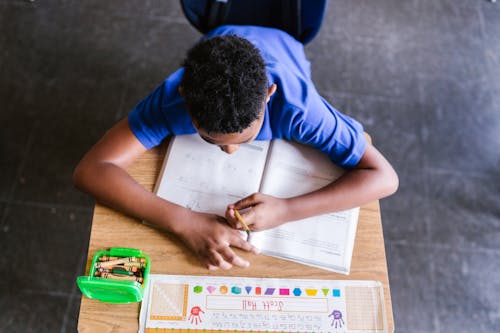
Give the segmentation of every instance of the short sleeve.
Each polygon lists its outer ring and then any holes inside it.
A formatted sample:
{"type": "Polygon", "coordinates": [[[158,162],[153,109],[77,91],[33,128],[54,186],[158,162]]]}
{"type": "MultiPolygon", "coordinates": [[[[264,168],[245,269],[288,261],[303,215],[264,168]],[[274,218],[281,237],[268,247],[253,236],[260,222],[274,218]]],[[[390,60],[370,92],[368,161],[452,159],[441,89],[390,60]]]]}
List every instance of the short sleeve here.
{"type": "Polygon", "coordinates": [[[338,165],[345,168],[352,168],[359,162],[364,153],[366,146],[366,141],[363,128],[360,123],[348,116],[341,113],[333,107],[323,98],[316,94],[316,96],[311,97],[306,110],[296,110],[299,116],[295,116],[292,125],[292,139],[312,146],[328,155],[333,162],[338,165]]]}
{"type": "Polygon", "coordinates": [[[172,126],[177,120],[174,116],[179,113],[172,111],[180,106],[178,105],[183,105],[182,99],[178,92],[178,87],[182,78],[183,69],[180,69],[172,74],[145,98],[136,105],[129,114],[128,119],[131,130],[141,143],[148,149],[160,144],[162,140],[175,132],[172,126]]]}

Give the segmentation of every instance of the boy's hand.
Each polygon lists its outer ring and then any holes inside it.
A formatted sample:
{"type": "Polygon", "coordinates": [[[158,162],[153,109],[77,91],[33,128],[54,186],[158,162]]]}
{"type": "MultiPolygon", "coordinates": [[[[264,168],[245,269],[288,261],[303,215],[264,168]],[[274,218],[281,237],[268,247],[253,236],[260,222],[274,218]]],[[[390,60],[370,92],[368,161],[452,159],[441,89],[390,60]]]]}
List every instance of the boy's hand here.
{"type": "Polygon", "coordinates": [[[185,222],[185,227],[179,234],[188,247],[194,251],[198,258],[207,268],[212,270],[220,268],[225,269],[229,269],[234,266],[245,267],[249,267],[249,262],[236,255],[231,247],[236,247],[257,254],[259,250],[246,241],[244,236],[239,231],[232,228],[223,217],[212,214],[193,212],[188,213],[188,221],[185,222]]]}
{"type": "Polygon", "coordinates": [[[244,226],[239,222],[234,213],[234,209],[238,210],[249,227],[253,231],[259,231],[269,229],[280,225],[286,222],[287,207],[287,203],[286,199],[281,199],[260,193],[255,193],[235,203],[228,206],[225,214],[227,219],[235,228],[244,230],[244,226]]]}

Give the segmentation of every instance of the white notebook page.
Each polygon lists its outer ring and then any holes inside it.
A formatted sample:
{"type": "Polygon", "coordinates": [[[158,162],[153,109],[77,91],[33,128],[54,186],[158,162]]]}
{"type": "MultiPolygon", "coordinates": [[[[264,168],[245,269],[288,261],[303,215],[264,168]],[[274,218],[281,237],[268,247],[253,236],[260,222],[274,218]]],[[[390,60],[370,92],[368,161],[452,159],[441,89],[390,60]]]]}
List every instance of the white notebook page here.
{"type": "MultiPolygon", "coordinates": [[[[252,243],[268,255],[280,257],[347,274],[349,271],[358,217],[359,208],[317,216],[294,222],[289,222],[271,230],[252,234],[252,243]]],[[[310,147],[282,140],[274,140],[271,145],[271,149],[260,192],[282,198],[290,197],[313,191],[327,185],[342,174],[343,170],[332,163],[326,155],[310,147]]]]}
{"type": "Polygon", "coordinates": [[[269,146],[269,141],[255,141],[246,144],[242,144],[238,150],[232,154],[226,154],[217,146],[207,143],[197,135],[175,136],[169,147],[164,165],[156,190],[157,195],[170,201],[199,212],[213,213],[224,216],[227,205],[258,191],[269,146]]]}

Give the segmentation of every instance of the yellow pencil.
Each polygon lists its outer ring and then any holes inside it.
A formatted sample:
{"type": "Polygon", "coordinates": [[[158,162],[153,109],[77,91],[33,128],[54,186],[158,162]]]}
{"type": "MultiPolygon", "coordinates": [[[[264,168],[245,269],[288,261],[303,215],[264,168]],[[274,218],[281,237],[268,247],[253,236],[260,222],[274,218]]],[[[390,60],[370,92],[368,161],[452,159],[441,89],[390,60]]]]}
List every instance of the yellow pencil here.
{"type": "Polygon", "coordinates": [[[242,217],[238,211],[239,210],[234,209],[234,211],[235,215],[238,220],[243,226],[246,232],[248,237],[247,240],[250,238],[250,229],[243,218],[242,217]]]}

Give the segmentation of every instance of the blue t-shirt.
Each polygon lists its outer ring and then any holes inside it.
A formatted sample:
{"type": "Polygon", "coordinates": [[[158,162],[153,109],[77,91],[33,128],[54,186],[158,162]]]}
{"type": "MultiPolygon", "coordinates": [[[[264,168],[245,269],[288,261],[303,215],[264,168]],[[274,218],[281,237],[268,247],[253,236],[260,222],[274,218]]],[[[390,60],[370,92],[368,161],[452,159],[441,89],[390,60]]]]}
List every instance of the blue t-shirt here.
{"type": "MultiPolygon", "coordinates": [[[[363,127],[356,121],[338,111],[319,95],[311,79],[310,64],[305,55],[303,45],[285,32],[277,29],[252,26],[221,26],[208,33],[206,37],[225,35],[237,35],[250,41],[259,49],[265,62],[269,86],[276,83],[277,89],[266,106],[264,122],[256,140],[269,140],[276,138],[291,140],[311,145],[328,155],[333,162],[343,167],[353,167],[360,161],[366,146],[366,140],[363,134],[363,127]]],[[[183,99],[178,90],[185,69],[181,68],[172,74],[148,96],[136,105],[128,117],[131,129],[141,143],[148,149],[160,144],[162,140],[171,135],[194,134],[196,131],[187,112],[183,99]]]]}

